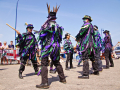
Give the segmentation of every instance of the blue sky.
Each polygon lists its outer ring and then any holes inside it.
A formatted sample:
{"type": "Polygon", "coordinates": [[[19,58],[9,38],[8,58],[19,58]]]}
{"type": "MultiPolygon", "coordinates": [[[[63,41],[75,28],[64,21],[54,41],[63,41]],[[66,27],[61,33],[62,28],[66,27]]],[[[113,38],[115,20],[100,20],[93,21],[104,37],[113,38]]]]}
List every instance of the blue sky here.
{"type": "MultiPolygon", "coordinates": [[[[40,30],[41,26],[47,19],[48,13],[46,3],[50,4],[52,10],[53,6],[60,5],[61,5],[58,11],[57,16],[58,19],[56,20],[59,25],[64,27],[64,30],[68,32],[73,36],[76,36],[80,29],[83,23],[82,19],[84,15],[89,15],[91,16],[93,20],[92,23],[93,25],[97,25],[99,29],[100,34],[101,33],[101,29],[109,30],[111,34],[112,40],[114,45],[120,40],[119,35],[120,37],[120,22],[119,24],[120,16],[120,0],[19,0],[18,6],[17,21],[17,30],[18,30],[22,33],[26,31],[26,26],[24,25],[25,23],[26,22],[30,24],[32,23],[33,24],[35,28],[33,29],[38,30],[40,30]]],[[[6,23],[10,24],[13,27],[15,27],[15,23],[16,7],[17,0],[0,0],[0,41],[4,42],[5,40],[9,44],[12,39],[15,43],[14,38],[15,40],[15,31],[10,28],[6,25],[6,23]]],[[[76,43],[74,40],[74,39],[71,38],[74,46],[76,43]]],[[[64,34],[65,34],[64,32],[63,36],[64,38],[64,34]]],[[[103,33],[102,36],[104,37],[103,33]]]]}

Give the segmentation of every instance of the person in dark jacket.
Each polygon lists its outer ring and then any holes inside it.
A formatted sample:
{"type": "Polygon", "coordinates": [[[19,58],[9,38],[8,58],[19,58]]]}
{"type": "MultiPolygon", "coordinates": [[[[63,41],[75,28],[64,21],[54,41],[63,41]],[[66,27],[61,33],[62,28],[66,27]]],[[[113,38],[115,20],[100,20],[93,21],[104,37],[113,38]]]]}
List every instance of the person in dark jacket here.
{"type": "Polygon", "coordinates": [[[40,41],[41,49],[41,67],[42,65],[41,71],[41,75],[42,81],[40,85],[36,85],[36,88],[49,88],[48,81],[48,68],[47,70],[48,62],[48,57],[49,55],[54,65],[55,66],[59,76],[61,84],[62,83],[66,83],[66,81],[63,70],[62,66],[59,61],[60,59],[60,44],[62,40],[62,36],[63,28],[57,24],[55,20],[56,20],[56,14],[59,8],[59,7],[56,6],[56,8],[53,8],[53,12],[51,11],[50,13],[50,6],[47,5],[48,9],[48,19],[41,28],[39,32],[38,41],[40,41]]]}
{"type": "Polygon", "coordinates": [[[38,69],[36,57],[36,53],[38,49],[38,44],[34,34],[32,32],[33,28],[34,28],[32,24],[28,24],[26,30],[27,28],[27,32],[26,33],[20,34],[19,30],[18,32],[17,30],[18,37],[16,38],[17,42],[17,46],[18,45],[20,49],[19,50],[20,60],[21,62],[19,72],[19,78],[22,79],[23,79],[22,73],[25,69],[25,65],[27,60],[28,59],[32,61],[35,72],[36,75],[38,73],[38,69]]]}
{"type": "Polygon", "coordinates": [[[95,42],[97,46],[96,51],[97,51],[96,56],[98,60],[98,70],[101,71],[102,71],[102,62],[100,58],[100,51],[102,51],[103,47],[103,42],[100,34],[98,30],[98,26],[94,25],[94,29],[95,33],[94,34],[95,42]]]}
{"type": "Polygon", "coordinates": [[[99,74],[98,67],[97,62],[98,64],[96,56],[96,49],[94,48],[97,48],[96,43],[95,45],[94,32],[93,25],[91,23],[92,20],[90,16],[86,15],[82,18],[84,23],[76,37],[76,41],[78,41],[79,39],[80,43],[79,41],[80,45],[80,50],[82,54],[83,66],[83,74],[82,76],[78,76],[78,78],[83,79],[89,79],[89,66],[88,59],[91,59],[92,61],[92,65],[94,70],[94,74],[97,75],[99,74]]]}
{"type": "Polygon", "coordinates": [[[111,58],[111,54],[113,47],[113,46],[112,42],[111,37],[108,30],[106,30],[103,32],[105,35],[103,43],[105,48],[105,49],[104,53],[106,62],[106,69],[109,69],[109,60],[111,65],[110,66],[110,67],[114,67],[114,63],[112,57],[111,58]]]}

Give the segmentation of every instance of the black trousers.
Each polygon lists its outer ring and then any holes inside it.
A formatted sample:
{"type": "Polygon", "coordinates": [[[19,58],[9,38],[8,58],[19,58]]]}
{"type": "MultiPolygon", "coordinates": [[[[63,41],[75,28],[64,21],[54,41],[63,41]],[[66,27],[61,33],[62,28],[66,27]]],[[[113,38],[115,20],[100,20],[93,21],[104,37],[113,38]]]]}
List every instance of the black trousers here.
{"type": "Polygon", "coordinates": [[[89,63],[88,61],[89,57],[92,62],[92,65],[94,72],[98,73],[99,72],[98,69],[98,60],[96,55],[94,55],[93,50],[89,56],[87,49],[86,51],[82,53],[83,65],[83,75],[85,76],[89,76],[89,63]]]}
{"type": "Polygon", "coordinates": [[[105,54],[104,52],[105,56],[106,64],[106,68],[109,68],[109,60],[110,62],[110,63],[113,67],[114,65],[113,60],[111,56],[111,50],[107,49],[105,49],[105,54]]]}
{"type": "Polygon", "coordinates": [[[67,57],[66,64],[66,68],[68,68],[68,63],[70,60],[70,68],[73,68],[72,61],[73,57],[73,53],[69,52],[68,54],[67,52],[67,57]]]}
{"type": "Polygon", "coordinates": [[[99,47],[96,54],[96,58],[98,61],[98,69],[101,70],[102,68],[102,61],[100,57],[100,51],[99,47]]]}
{"type": "MultiPolygon", "coordinates": [[[[41,70],[41,74],[42,82],[43,84],[48,83],[48,68],[47,70],[48,62],[48,57],[44,57],[43,59],[42,57],[41,63],[42,69],[41,70]]],[[[53,60],[54,57],[51,58],[54,66],[56,67],[60,80],[64,80],[65,78],[64,74],[63,69],[59,61],[60,60],[53,60]]]]}
{"type": "MultiPolygon", "coordinates": [[[[25,70],[25,66],[26,62],[29,57],[27,56],[23,58],[21,58],[20,62],[21,60],[21,63],[19,71],[22,72],[25,70]]],[[[38,71],[37,60],[31,59],[35,72],[37,72],[38,71]]]]}

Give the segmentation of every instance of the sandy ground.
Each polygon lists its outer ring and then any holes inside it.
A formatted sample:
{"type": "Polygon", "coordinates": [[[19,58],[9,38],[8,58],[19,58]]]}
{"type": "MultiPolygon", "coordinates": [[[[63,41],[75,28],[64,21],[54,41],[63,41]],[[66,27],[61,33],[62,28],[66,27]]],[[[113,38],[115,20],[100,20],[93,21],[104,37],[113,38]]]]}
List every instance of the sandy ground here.
{"type": "MultiPolygon", "coordinates": [[[[78,79],[78,76],[82,75],[82,67],[83,63],[81,63],[81,67],[77,67],[77,63],[79,62],[73,62],[74,67],[76,67],[75,69],[72,69],[68,71],[65,70],[65,62],[62,63],[62,64],[66,78],[67,82],[68,83],[64,84],[59,82],[59,78],[57,73],[55,74],[51,74],[50,72],[48,76],[49,78],[49,82],[50,86],[49,90],[120,90],[120,59],[114,59],[114,61],[115,67],[110,67],[110,69],[103,69],[99,76],[92,75],[91,74],[89,79],[78,79]]],[[[34,72],[33,67],[29,66],[26,66],[26,68],[24,72],[23,73],[24,79],[19,79],[18,77],[18,73],[19,65],[0,65],[0,90],[40,90],[34,86],[41,83],[41,76],[34,75],[34,72]]],[[[103,67],[105,67],[105,60],[102,60],[103,64],[103,67]]],[[[89,60],[90,68],[90,73],[91,71],[91,63],[89,60]]],[[[48,68],[49,70],[49,67],[48,68]]]]}

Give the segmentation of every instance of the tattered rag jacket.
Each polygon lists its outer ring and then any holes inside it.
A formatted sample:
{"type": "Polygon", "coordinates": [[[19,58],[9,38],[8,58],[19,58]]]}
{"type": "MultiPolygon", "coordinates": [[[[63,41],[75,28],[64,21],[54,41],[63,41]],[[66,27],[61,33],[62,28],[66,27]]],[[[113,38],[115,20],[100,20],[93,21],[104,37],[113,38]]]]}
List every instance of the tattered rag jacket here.
{"type": "Polygon", "coordinates": [[[73,53],[73,46],[71,40],[69,40],[65,39],[64,42],[64,46],[63,44],[65,52],[65,53],[69,53],[69,52],[73,53]]]}
{"type": "Polygon", "coordinates": [[[93,51],[95,55],[95,52],[96,54],[95,48],[97,48],[96,43],[95,45],[94,31],[92,24],[89,22],[88,23],[84,23],[76,37],[76,40],[80,40],[79,44],[80,42],[80,50],[81,52],[85,52],[87,49],[89,55],[90,53],[91,55],[91,51],[93,51]]]}
{"type": "Polygon", "coordinates": [[[61,27],[56,23],[52,25],[49,24],[49,22],[46,26],[46,27],[40,29],[38,39],[39,42],[40,40],[41,50],[41,58],[48,57],[49,54],[53,59],[54,60],[59,60],[60,58],[60,44],[62,40],[63,28],[61,27]]]}
{"type": "Polygon", "coordinates": [[[21,35],[20,33],[16,39],[19,47],[20,47],[19,52],[19,56],[20,54],[21,58],[28,56],[29,56],[29,59],[35,59],[36,57],[36,53],[38,48],[38,44],[34,34],[32,33],[30,33],[26,32],[28,33],[24,33],[21,35]]]}

